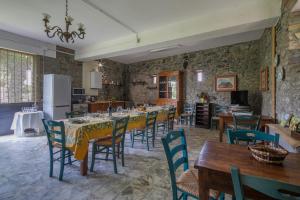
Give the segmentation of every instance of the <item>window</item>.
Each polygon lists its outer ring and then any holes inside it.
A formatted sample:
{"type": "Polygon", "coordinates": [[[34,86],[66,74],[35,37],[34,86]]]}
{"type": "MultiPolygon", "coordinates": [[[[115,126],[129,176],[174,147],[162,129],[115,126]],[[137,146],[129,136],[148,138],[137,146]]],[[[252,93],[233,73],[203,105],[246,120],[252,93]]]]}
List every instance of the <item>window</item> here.
{"type": "Polygon", "coordinates": [[[153,84],[156,84],[157,82],[157,75],[155,75],[151,76],[153,77],[153,84]]]}
{"type": "Polygon", "coordinates": [[[203,74],[202,70],[198,70],[200,71],[197,71],[197,82],[202,82],[203,78],[203,74]]]}
{"type": "Polygon", "coordinates": [[[33,70],[33,55],[28,54],[4,49],[0,49],[0,103],[11,103],[32,102],[33,100],[33,70]]]}

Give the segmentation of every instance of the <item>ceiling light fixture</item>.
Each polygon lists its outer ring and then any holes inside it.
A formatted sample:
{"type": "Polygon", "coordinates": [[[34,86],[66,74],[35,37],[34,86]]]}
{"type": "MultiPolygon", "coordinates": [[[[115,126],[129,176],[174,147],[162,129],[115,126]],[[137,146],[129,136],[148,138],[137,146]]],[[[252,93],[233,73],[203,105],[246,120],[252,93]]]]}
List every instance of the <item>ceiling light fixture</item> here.
{"type": "Polygon", "coordinates": [[[52,28],[49,24],[49,20],[51,17],[50,15],[45,13],[42,15],[44,15],[43,22],[44,20],[45,32],[46,32],[48,37],[51,38],[55,37],[57,35],[62,42],[66,42],[68,43],[70,39],[74,44],[74,40],[77,36],[80,39],[84,39],[85,33],[86,35],[84,25],[81,23],[78,24],[78,32],[75,31],[69,32],[69,28],[72,24],[72,22],[74,19],[70,16],[68,14],[68,0],[66,0],[66,11],[65,18],[66,28],[64,32],[63,29],[58,26],[53,26],[52,28]]]}

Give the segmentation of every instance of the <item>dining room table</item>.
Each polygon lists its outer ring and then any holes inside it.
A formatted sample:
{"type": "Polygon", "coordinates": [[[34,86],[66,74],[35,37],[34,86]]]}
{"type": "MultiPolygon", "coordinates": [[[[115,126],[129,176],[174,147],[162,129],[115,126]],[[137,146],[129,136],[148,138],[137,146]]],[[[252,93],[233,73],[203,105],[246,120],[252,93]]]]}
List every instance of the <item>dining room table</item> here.
{"type": "MultiPolygon", "coordinates": [[[[201,200],[209,200],[209,189],[212,189],[229,194],[234,194],[234,192],[230,169],[234,166],[240,169],[240,174],[255,176],[268,179],[276,180],[288,184],[300,186],[300,154],[294,153],[289,153],[282,164],[278,165],[270,164],[259,162],[252,157],[250,150],[245,146],[234,144],[230,144],[211,141],[206,141],[203,146],[193,167],[198,170],[199,180],[198,178],[199,190],[199,196],[201,200]]],[[[273,199],[248,187],[244,187],[244,193],[246,197],[253,199],[273,199]]]]}
{"type": "MultiPolygon", "coordinates": [[[[233,122],[233,117],[232,113],[228,112],[222,112],[224,113],[220,113],[217,115],[219,118],[219,141],[221,142],[223,141],[223,137],[225,129],[225,127],[232,124],[233,122]]],[[[275,121],[272,117],[266,116],[261,116],[260,125],[259,123],[259,128],[262,129],[264,128],[266,124],[270,124],[275,123],[275,121]]]]}
{"type": "Polygon", "coordinates": [[[147,112],[154,111],[158,112],[157,118],[157,122],[162,122],[167,120],[169,106],[155,106],[153,107],[149,107],[145,110],[133,109],[135,110],[124,110],[120,112],[112,113],[112,117],[107,113],[92,113],[82,117],[68,119],[58,120],[64,122],[65,126],[66,147],[72,151],[75,159],[80,161],[80,172],[83,176],[87,175],[88,167],[88,151],[90,142],[98,139],[110,137],[112,136],[113,120],[114,117],[124,117],[129,116],[127,131],[131,131],[135,129],[144,129],[146,125],[146,116],[147,112]],[[78,121],[84,122],[79,124],[78,121]]]}

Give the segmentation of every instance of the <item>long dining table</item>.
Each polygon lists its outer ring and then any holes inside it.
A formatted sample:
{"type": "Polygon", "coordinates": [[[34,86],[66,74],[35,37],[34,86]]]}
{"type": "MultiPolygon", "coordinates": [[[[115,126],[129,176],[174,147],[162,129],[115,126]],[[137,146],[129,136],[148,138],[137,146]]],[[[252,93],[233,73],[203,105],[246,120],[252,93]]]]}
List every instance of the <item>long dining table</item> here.
{"type": "Polygon", "coordinates": [[[88,167],[88,157],[89,141],[95,140],[112,136],[112,129],[113,121],[112,117],[121,117],[130,116],[127,128],[127,132],[136,129],[141,129],[145,128],[146,124],[146,113],[150,111],[158,111],[157,122],[162,122],[167,120],[168,110],[168,106],[156,106],[154,107],[149,107],[146,111],[134,110],[126,112],[118,113],[113,113],[110,118],[107,113],[98,115],[94,114],[93,115],[79,118],[84,120],[87,122],[82,124],[74,123],[74,119],[68,119],[60,120],[64,122],[65,126],[66,147],[72,151],[75,159],[80,161],[80,172],[83,176],[87,175],[88,167]]]}
{"type": "MultiPolygon", "coordinates": [[[[198,169],[199,179],[199,195],[200,199],[207,200],[209,199],[209,189],[212,189],[229,194],[233,194],[234,192],[230,170],[232,165],[239,168],[241,174],[255,176],[279,181],[288,184],[300,186],[300,154],[294,153],[289,153],[281,165],[268,164],[259,162],[252,157],[250,152],[247,148],[247,146],[236,145],[217,142],[206,141],[203,146],[201,151],[194,165],[195,168],[198,169]]],[[[244,190],[246,197],[253,199],[270,199],[270,198],[246,186],[244,190]]]]}

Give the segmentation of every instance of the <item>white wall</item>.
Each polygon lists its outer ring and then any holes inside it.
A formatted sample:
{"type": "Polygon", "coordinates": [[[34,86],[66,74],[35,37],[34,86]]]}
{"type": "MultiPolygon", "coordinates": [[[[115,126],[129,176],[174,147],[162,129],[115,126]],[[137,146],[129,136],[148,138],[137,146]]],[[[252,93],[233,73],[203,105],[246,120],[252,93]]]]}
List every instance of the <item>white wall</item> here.
{"type": "Polygon", "coordinates": [[[8,32],[0,30],[0,48],[12,49],[13,50],[21,51],[33,54],[42,55],[44,54],[44,49],[45,51],[45,56],[56,58],[56,45],[51,44],[43,42],[33,39],[8,32]]]}
{"type": "Polygon", "coordinates": [[[83,62],[82,73],[82,87],[85,89],[86,95],[97,96],[98,96],[98,89],[90,89],[90,72],[98,68],[98,62],[96,61],[90,61],[88,62],[83,62]]]}

